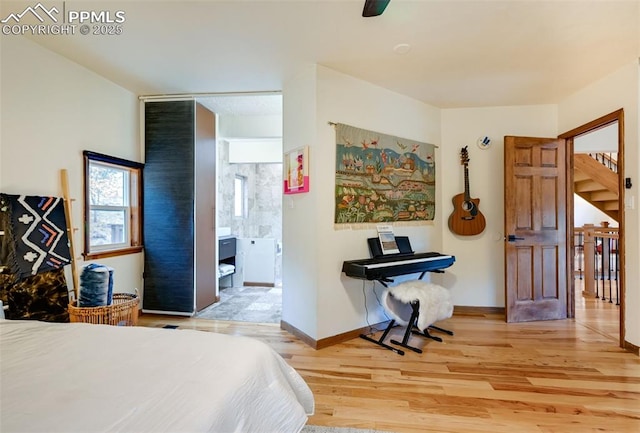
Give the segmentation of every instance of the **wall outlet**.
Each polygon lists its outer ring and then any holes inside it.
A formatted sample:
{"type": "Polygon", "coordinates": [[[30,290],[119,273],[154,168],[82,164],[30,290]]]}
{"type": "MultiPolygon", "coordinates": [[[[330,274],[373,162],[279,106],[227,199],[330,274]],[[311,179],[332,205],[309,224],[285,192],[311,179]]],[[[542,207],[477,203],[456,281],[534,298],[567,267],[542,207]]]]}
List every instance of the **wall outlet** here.
{"type": "Polygon", "coordinates": [[[631,195],[629,195],[625,197],[625,208],[628,209],[632,210],[635,209],[635,196],[631,195]]]}

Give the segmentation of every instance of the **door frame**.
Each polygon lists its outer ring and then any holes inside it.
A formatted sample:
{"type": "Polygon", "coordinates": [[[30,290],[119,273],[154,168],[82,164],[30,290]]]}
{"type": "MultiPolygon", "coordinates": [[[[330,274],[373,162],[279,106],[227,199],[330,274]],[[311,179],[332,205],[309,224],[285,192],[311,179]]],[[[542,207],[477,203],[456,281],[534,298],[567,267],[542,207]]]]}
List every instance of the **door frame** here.
{"type": "Polygon", "coordinates": [[[566,138],[568,167],[567,180],[567,215],[569,231],[569,244],[567,250],[567,259],[569,267],[568,277],[569,289],[567,304],[568,310],[568,317],[575,318],[575,280],[574,276],[575,266],[573,258],[574,250],[574,227],[573,220],[574,216],[573,203],[574,186],[573,173],[574,169],[573,146],[575,137],[597,130],[614,123],[618,121],[618,179],[619,239],[618,249],[620,270],[618,283],[620,288],[619,333],[619,347],[625,347],[625,251],[625,218],[624,205],[625,201],[624,174],[624,111],[622,108],[559,135],[558,138],[566,138]]]}

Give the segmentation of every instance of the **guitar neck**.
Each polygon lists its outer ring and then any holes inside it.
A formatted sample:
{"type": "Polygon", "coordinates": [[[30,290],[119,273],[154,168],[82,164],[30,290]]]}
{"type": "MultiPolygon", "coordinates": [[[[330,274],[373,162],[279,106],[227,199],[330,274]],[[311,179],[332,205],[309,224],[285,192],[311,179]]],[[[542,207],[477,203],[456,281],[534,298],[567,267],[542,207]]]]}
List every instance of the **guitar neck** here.
{"type": "Polygon", "coordinates": [[[465,201],[470,201],[471,196],[470,198],[469,178],[469,173],[468,166],[466,163],[464,166],[464,174],[465,190],[464,195],[465,201]]]}

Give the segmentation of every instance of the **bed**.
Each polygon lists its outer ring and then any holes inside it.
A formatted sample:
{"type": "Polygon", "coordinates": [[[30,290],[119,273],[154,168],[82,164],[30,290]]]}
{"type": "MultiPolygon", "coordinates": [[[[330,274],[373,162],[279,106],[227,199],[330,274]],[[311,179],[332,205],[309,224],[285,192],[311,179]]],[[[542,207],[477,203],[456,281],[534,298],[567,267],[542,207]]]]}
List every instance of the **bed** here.
{"type": "Polygon", "coordinates": [[[313,395],[301,376],[265,343],[249,338],[200,331],[137,327],[122,327],[81,323],[54,323],[0,319],[0,431],[8,433],[19,432],[136,432],[201,432],[276,433],[299,432],[315,409],[313,395]]]}

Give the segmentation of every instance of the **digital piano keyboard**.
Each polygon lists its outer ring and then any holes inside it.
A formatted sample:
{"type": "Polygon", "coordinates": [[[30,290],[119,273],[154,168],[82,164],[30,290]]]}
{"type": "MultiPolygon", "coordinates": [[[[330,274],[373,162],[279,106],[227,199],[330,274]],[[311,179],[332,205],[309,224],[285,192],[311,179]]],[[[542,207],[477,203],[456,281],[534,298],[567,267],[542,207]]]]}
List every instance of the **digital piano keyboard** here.
{"type": "Polygon", "coordinates": [[[450,267],[455,261],[455,257],[450,255],[446,255],[435,252],[425,252],[427,253],[397,254],[388,256],[365,259],[344,261],[342,270],[348,277],[370,280],[376,280],[382,282],[392,282],[392,277],[402,275],[417,273],[422,273],[421,277],[427,272],[441,272],[441,270],[450,267]]]}

